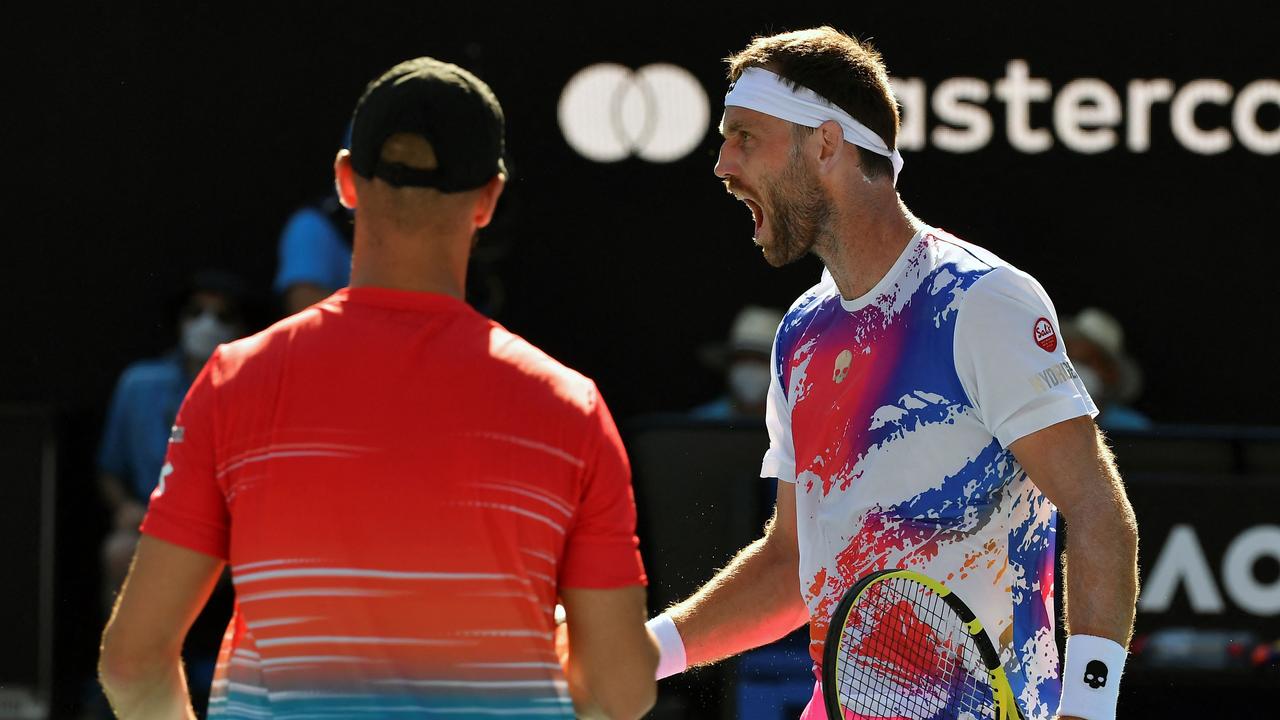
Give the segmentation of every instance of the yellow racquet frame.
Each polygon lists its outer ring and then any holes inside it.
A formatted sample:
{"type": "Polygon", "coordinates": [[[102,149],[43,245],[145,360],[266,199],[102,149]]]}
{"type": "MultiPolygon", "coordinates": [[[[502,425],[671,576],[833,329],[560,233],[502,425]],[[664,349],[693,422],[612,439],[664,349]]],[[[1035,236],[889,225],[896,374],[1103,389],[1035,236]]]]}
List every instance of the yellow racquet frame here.
{"type": "Polygon", "coordinates": [[[860,579],[843,597],[833,613],[825,641],[822,683],[824,700],[829,720],[844,720],[839,698],[837,672],[844,659],[839,647],[850,612],[861,596],[876,584],[892,580],[907,580],[923,586],[938,596],[959,618],[979,649],[991,685],[996,720],[1021,720],[1012,689],[994,646],[976,615],[965,602],[943,584],[924,574],[908,570],[893,569],[875,572],[860,579]]]}

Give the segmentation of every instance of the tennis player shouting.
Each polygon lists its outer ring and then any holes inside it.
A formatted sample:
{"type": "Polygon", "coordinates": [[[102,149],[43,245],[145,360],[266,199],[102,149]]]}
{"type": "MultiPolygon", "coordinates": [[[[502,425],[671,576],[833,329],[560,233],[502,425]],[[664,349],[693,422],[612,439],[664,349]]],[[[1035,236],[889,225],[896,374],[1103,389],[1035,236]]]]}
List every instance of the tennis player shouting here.
{"type": "MultiPolygon", "coordinates": [[[[913,569],[942,581],[974,608],[1000,653],[1015,695],[1027,718],[1076,717],[1099,720],[1113,717],[1136,598],[1136,523],[1110,454],[1091,417],[1097,413],[1065,353],[1052,303],[1036,280],[989,252],[915,218],[894,191],[903,160],[895,148],[900,119],[884,68],[876,51],[828,27],[756,39],[728,61],[731,82],[721,128],[724,139],[715,172],[755,218],[755,238],[767,261],[778,267],[813,252],[827,266],[821,280],[793,304],[776,334],[767,419],[770,441],[761,476],[778,478],[777,507],[765,533],[693,596],[650,621],[662,646],[661,676],[769,643],[808,622],[815,669],[821,662],[827,622],[843,593],[863,575],[885,568],[913,569]],[[1055,507],[1070,522],[1066,663],[1060,671],[1054,636],[1055,507]]],[[[824,718],[820,689],[801,718],[824,718]]]]}
{"type": "Polygon", "coordinates": [[[186,631],[224,565],[230,563],[237,596],[236,613],[225,637],[210,704],[210,717],[591,717],[638,718],[654,702],[657,649],[644,627],[644,574],[638,554],[629,468],[615,425],[594,384],[471,309],[463,300],[466,267],[477,229],[488,224],[505,181],[502,110],[488,86],[457,66],[421,58],[400,64],[371,84],[355,109],[350,153],[340,153],[334,166],[339,196],[356,213],[352,286],[244,341],[221,346],[198,377],[179,412],[159,486],[153,494],[134,564],[104,637],[100,674],[114,709],[125,718],[191,717],[178,654],[186,631]],[[555,647],[553,609],[560,598],[567,612],[568,648],[555,647]]]}

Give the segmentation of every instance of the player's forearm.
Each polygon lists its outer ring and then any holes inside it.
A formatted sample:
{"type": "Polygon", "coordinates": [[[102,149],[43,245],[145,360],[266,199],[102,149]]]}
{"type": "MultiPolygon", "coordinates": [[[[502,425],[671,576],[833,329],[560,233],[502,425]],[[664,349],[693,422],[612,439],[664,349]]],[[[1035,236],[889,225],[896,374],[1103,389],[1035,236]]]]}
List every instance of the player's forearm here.
{"type": "Polygon", "coordinates": [[[746,547],[723,569],[691,597],[668,610],[680,633],[689,666],[707,664],[768,643],[782,637],[808,620],[808,613],[799,592],[798,557],[793,547],[789,549],[766,537],[746,547]]]}
{"type": "Polygon", "coordinates": [[[1127,647],[1132,632],[1138,588],[1137,549],[1137,527],[1133,512],[1127,500],[1123,495],[1098,502],[1096,507],[1078,510],[1066,519],[1068,526],[1068,544],[1065,567],[1065,600],[1067,627],[1070,633],[1105,637],[1127,647]]]}

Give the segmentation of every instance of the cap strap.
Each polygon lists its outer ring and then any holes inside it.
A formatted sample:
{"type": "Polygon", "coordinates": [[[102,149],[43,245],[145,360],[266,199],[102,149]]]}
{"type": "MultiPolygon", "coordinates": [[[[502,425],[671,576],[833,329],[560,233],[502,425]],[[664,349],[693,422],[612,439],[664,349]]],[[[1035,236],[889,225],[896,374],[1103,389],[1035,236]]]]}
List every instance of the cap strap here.
{"type": "Polygon", "coordinates": [[[466,189],[474,189],[461,187],[458,183],[447,180],[446,174],[437,169],[425,169],[415,168],[401,163],[379,160],[375,166],[372,175],[381,179],[394,187],[425,187],[438,189],[442,192],[455,192],[466,189]]]}

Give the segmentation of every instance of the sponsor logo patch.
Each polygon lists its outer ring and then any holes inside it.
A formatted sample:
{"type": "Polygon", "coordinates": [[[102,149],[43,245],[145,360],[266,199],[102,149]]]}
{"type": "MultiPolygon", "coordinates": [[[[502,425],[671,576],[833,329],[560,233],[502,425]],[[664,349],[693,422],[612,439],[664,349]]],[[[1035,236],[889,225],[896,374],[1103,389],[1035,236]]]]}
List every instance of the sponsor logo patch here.
{"type": "Polygon", "coordinates": [[[1041,317],[1036,322],[1034,326],[1033,336],[1037,345],[1047,352],[1052,352],[1057,349],[1058,341],[1057,335],[1051,322],[1047,318],[1041,317]]]}

